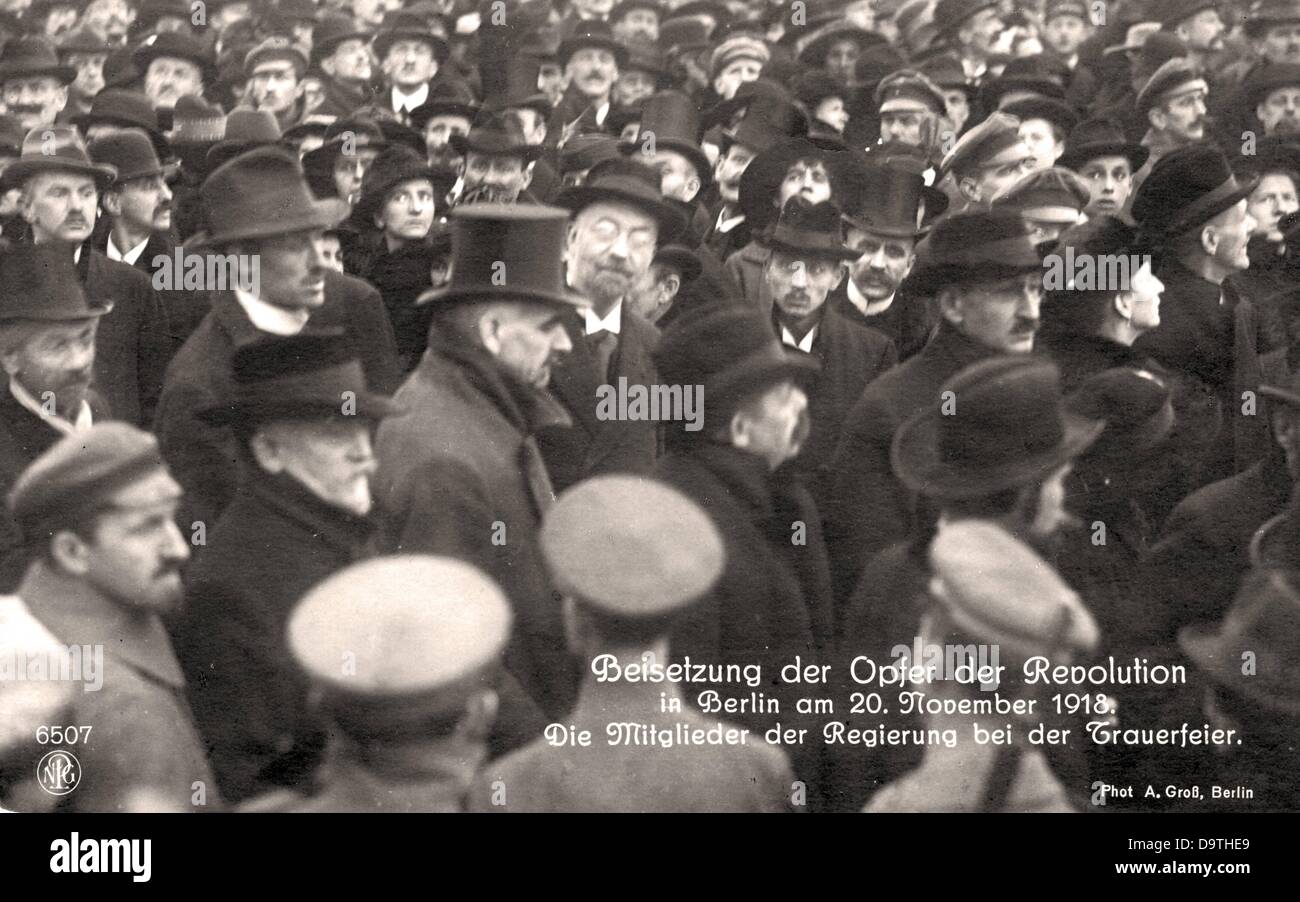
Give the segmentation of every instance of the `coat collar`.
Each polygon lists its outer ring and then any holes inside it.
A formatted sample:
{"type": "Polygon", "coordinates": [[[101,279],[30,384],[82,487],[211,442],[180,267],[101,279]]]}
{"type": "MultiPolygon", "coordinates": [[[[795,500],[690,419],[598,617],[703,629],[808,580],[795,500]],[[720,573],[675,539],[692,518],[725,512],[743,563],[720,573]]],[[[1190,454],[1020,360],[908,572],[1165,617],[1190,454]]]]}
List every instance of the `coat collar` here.
{"type": "Polygon", "coordinates": [[[920,356],[935,360],[948,360],[955,364],[957,369],[962,369],[991,355],[995,352],[967,336],[944,320],[940,324],[936,333],[932,339],[921,352],[920,356]]]}
{"type": "Polygon", "coordinates": [[[770,519],[775,510],[772,479],[773,475],[764,459],[756,455],[730,445],[706,440],[690,450],[690,454],[725,487],[730,495],[749,509],[755,522],[761,522],[770,519]]]}
{"type": "Polygon", "coordinates": [[[134,669],[173,688],[183,688],[184,680],[162,621],[154,613],[132,610],[111,600],[85,582],[59,573],[42,560],[35,560],[27,571],[17,593],[36,617],[63,642],[70,644],[102,645],[106,654],[119,659],[134,669]]]}
{"type": "Polygon", "coordinates": [[[323,542],[351,555],[364,547],[376,529],[372,518],[359,516],[320,499],[305,486],[287,474],[271,474],[259,471],[250,475],[242,490],[256,502],[274,513],[300,524],[323,542]]]}
{"type": "Polygon", "coordinates": [[[526,435],[532,435],[544,427],[572,425],[572,420],[562,405],[549,391],[536,389],[517,380],[507,372],[482,348],[452,341],[434,335],[419,368],[431,379],[439,361],[446,361],[462,372],[468,382],[486,397],[517,430],[526,435]]]}

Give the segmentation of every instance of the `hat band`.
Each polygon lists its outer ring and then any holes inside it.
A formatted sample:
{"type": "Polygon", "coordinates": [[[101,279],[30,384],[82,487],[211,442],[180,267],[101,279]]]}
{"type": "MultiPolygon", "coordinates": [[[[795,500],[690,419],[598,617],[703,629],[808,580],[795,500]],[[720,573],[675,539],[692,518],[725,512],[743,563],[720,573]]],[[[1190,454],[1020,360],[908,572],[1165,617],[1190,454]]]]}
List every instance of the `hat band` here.
{"type": "Polygon", "coordinates": [[[1221,211],[1220,205],[1243,187],[1236,179],[1235,175],[1229,175],[1225,181],[1211,191],[1201,196],[1188,205],[1180,215],[1174,217],[1164,233],[1173,238],[1201,224],[1221,211]]]}

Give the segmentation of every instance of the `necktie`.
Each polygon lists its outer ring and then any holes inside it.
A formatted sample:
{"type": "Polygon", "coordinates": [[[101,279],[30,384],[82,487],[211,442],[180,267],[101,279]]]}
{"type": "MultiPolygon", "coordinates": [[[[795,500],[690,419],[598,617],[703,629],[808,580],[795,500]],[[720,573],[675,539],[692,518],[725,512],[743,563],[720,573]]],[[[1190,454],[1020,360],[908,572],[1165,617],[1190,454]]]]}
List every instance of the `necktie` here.
{"type": "Polygon", "coordinates": [[[586,340],[595,364],[595,371],[602,380],[608,380],[611,359],[617,344],[618,335],[609,331],[601,329],[587,335],[586,340]]]}

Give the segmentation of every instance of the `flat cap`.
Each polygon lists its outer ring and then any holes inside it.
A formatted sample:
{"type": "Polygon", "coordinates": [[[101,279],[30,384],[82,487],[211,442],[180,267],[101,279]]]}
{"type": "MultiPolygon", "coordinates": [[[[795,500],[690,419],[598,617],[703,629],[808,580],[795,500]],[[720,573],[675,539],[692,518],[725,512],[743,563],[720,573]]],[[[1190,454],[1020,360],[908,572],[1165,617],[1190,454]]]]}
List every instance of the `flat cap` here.
{"type": "Polygon", "coordinates": [[[1020,120],[1005,113],[993,112],[985,120],[969,130],[959,139],[941,162],[940,168],[943,175],[951,172],[959,175],[981,167],[1002,162],[1002,158],[1018,151],[1028,154],[1019,134],[1020,120]]]}
{"type": "Polygon", "coordinates": [[[1156,105],[1182,93],[1198,90],[1208,91],[1208,84],[1199,68],[1184,57],[1176,57],[1165,62],[1156,69],[1138,93],[1135,104],[1138,114],[1143,116],[1156,105]]]}
{"type": "Polygon", "coordinates": [[[994,201],[995,206],[1000,205],[1016,210],[1027,219],[1038,221],[1071,224],[1079,223],[1090,198],[1089,184],[1071,170],[1060,167],[1052,167],[1027,173],[994,201]]]}
{"type": "Polygon", "coordinates": [[[287,629],[288,647],[295,660],[311,679],[322,686],[336,714],[365,715],[373,718],[411,714],[428,717],[457,712],[499,658],[509,638],[512,616],[510,607],[499,586],[477,568],[456,559],[423,555],[399,555],[373,559],[345,568],[315,586],[301,600],[290,616],[287,629]]]}
{"type": "Polygon", "coordinates": [[[727,65],[738,59],[751,59],[765,65],[770,59],[772,53],[765,42],[745,34],[739,34],[726,39],[715,48],[710,57],[710,75],[715,78],[727,65]]]}
{"type": "Polygon", "coordinates": [[[32,463],[19,477],[8,497],[9,510],[29,539],[42,525],[56,519],[65,520],[93,507],[108,495],[165,465],[156,438],[151,434],[126,423],[110,421],[96,424],[87,430],[65,436],[32,463]]]}
{"type": "Polygon", "coordinates": [[[873,95],[879,112],[883,113],[898,109],[915,109],[918,102],[938,114],[946,113],[946,102],[941,89],[928,77],[919,71],[908,69],[904,69],[890,74],[880,82],[873,95]]]}
{"type": "Polygon", "coordinates": [[[307,49],[285,37],[279,36],[272,36],[265,39],[248,51],[244,58],[244,75],[251,77],[260,64],[271,61],[287,61],[294,65],[295,70],[300,77],[307,70],[309,63],[309,53],[307,49]]]}
{"type": "Polygon", "coordinates": [[[725,560],[722,540],[712,521],[696,503],[668,485],[643,477],[612,475],[589,479],[566,491],[546,514],[540,535],[540,545],[558,587],[591,607],[611,615],[633,619],[662,616],[683,608],[704,595],[720,577],[725,560]]]}

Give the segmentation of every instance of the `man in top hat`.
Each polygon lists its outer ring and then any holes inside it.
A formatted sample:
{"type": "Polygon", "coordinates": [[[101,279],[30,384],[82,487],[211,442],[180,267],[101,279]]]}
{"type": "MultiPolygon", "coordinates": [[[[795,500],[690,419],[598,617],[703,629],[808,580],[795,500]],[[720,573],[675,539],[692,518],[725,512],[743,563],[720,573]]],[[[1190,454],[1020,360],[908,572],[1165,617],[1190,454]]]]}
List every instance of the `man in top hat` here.
{"type": "Polygon", "coordinates": [[[868,383],[898,362],[894,344],[879,331],[844,318],[826,299],[844,282],[848,263],[858,258],[859,253],[844,243],[840,209],[829,201],[811,203],[798,194],[788,199],[776,223],[765,239],[769,252],[762,270],[760,301],[769,310],[783,344],[814,356],[820,363],[819,374],[807,384],[811,430],[795,465],[808,476],[808,484],[815,498],[821,502],[828,477],[825,471],[837,446],[840,430],[848,413],[868,383]]]}
{"type": "Polygon", "coordinates": [[[179,32],[165,32],[152,35],[132,53],[135,68],[143,75],[144,91],[157,111],[172,111],[180,97],[188,95],[204,95],[205,88],[216,83],[215,63],[209,49],[195,37],[179,32]]]}
{"type": "Polygon", "coordinates": [[[146,274],[123,262],[111,260],[91,244],[100,198],[117,176],[113,166],[93,162],[76,130],[68,125],[28,133],[21,157],[6,169],[2,183],[23,188],[22,213],[35,243],[58,242],[74,244],[73,253],[85,292],[93,304],[114,308],[103,319],[97,336],[96,383],[115,418],[143,425],[151,423],[167,362],[175,349],[164,303],[146,274]]]}
{"type": "Polygon", "coordinates": [[[1106,119],[1094,118],[1083,121],[1071,131],[1058,164],[1075,172],[1089,185],[1089,199],[1084,211],[1088,216],[1095,217],[1104,214],[1115,215],[1127,210],[1134,173],[1141,169],[1150,154],[1146,147],[1128,140],[1120,124],[1106,119]]]}
{"type": "MultiPolygon", "coordinates": [[[[564,210],[538,205],[472,204],[452,210],[453,256],[450,281],[429,293],[423,303],[435,305],[428,351],[393,398],[407,411],[382,425],[375,444],[380,465],[375,490],[385,525],[381,544],[384,550],[446,554],[471,562],[500,583],[515,610],[517,625],[505,665],[548,717],[566,712],[576,686],[570,658],[564,650],[559,604],[543,565],[536,539],[541,514],[553,501],[553,488],[534,436],[543,426],[569,422],[563,408],[547,391],[554,364],[573,347],[565,325],[566,313],[589,303],[565,286],[562,262],[568,218],[564,210]]],[[[585,401],[589,410],[595,407],[594,391],[585,401]]]]}
{"type": "Polygon", "coordinates": [[[234,497],[208,533],[204,551],[187,574],[186,610],[174,629],[178,654],[190,681],[190,699],[224,798],[234,803],[272,787],[301,785],[317,766],[325,741],[322,725],[307,710],[308,685],[289,657],[284,634],[293,605],[314,585],[368,554],[374,530],[370,481],[377,466],[370,442],[378,423],[398,410],[387,397],[367,391],[363,368],[341,335],[304,334],[258,340],[237,350],[233,361],[232,394],[198,412],[202,422],[232,429],[244,476],[234,497]]]}
{"type": "Polygon", "coordinates": [[[69,100],[65,107],[66,115],[84,114],[89,110],[95,97],[104,87],[104,67],[108,54],[113,48],[101,33],[87,27],[81,27],[64,35],[59,44],[59,52],[62,62],[76,70],[76,77],[69,87],[69,100]]]}
{"type": "Polygon", "coordinates": [[[947,105],[942,91],[925,76],[913,70],[900,70],[884,78],[875,90],[874,96],[880,120],[880,138],[882,142],[897,141],[922,148],[928,157],[936,153],[943,142],[941,120],[947,113],[947,105]]]}
{"type": "Polygon", "coordinates": [[[995,200],[994,205],[1017,211],[1025,219],[1035,243],[1055,241],[1062,231],[1085,220],[1084,210],[1090,199],[1089,185],[1071,170],[1059,167],[1030,171],[995,200]]]}
{"type": "Polygon", "coordinates": [[[370,32],[348,16],[325,15],[314,29],[311,58],[312,65],[324,74],[321,83],[324,99],[314,112],[339,117],[348,116],[357,108],[371,101],[372,61],[369,46],[370,32]]]}
{"type": "Polygon", "coordinates": [[[1209,70],[1218,52],[1224,49],[1224,36],[1227,30],[1216,4],[1208,0],[1156,0],[1151,11],[1152,17],[1162,23],[1162,28],[1178,37],[1187,49],[1187,57],[1190,62],[1202,69],[1209,70]]]}
{"type": "Polygon", "coordinates": [[[612,90],[627,59],[627,49],[613,38],[605,24],[598,21],[584,21],[560,45],[558,59],[564,71],[565,91],[548,122],[548,142],[560,147],[571,135],[594,132],[608,132],[607,120],[612,107],[612,90]]]}
{"type": "Polygon", "coordinates": [[[72,67],[61,64],[54,47],[45,37],[17,38],[6,44],[0,57],[0,90],[7,112],[18,117],[26,130],[53,125],[68,103],[70,86],[76,74],[72,67]]]}
{"type": "Polygon", "coordinates": [[[542,156],[542,148],[527,142],[514,119],[485,113],[466,135],[451,135],[448,143],[462,158],[458,192],[453,203],[460,205],[477,203],[510,204],[536,200],[528,192],[536,162],[542,156]]]}
{"type": "Polygon", "coordinates": [[[937,29],[937,37],[945,38],[957,53],[967,76],[975,84],[984,79],[990,57],[1005,26],[995,3],[988,0],[940,0],[934,11],[933,20],[937,29]]]}
{"type": "Polygon", "coordinates": [[[1020,133],[1020,120],[1001,112],[994,112],[960,138],[940,163],[940,176],[951,176],[949,183],[956,189],[954,201],[963,204],[966,209],[985,208],[1034,166],[1034,158],[1020,133]]]}
{"type": "Polygon", "coordinates": [[[439,70],[448,57],[448,45],[444,40],[431,33],[426,23],[417,15],[397,10],[385,16],[372,44],[388,89],[383,99],[385,108],[393,113],[398,121],[409,125],[411,112],[425,102],[435,84],[447,81],[452,76],[439,70]]]}
{"type": "Polygon", "coordinates": [[[903,287],[937,304],[942,319],[934,336],[920,352],[869,385],[850,413],[831,467],[836,476],[827,516],[827,538],[835,570],[837,599],[847,599],[870,555],[902,537],[920,534],[933,521],[934,513],[917,504],[915,495],[896,479],[889,462],[889,447],[900,424],[917,411],[938,405],[942,383],[965,366],[994,354],[1024,354],[1033,350],[1043,283],[1042,259],[1021,216],[998,208],[954,215],[939,222],[918,248],[917,260],[903,287]]]}
{"type": "MultiPolygon", "coordinates": [[[[0,361],[7,376],[7,386],[0,400],[0,490],[7,491],[26,467],[65,434],[84,429],[110,413],[92,388],[98,324],[107,308],[90,305],[62,244],[40,245],[22,245],[7,249],[0,257],[0,289],[0,361]]],[[[21,575],[24,563],[13,525],[6,520],[0,545],[0,590],[10,591],[21,575]]]]}
{"type": "Polygon", "coordinates": [[[708,224],[708,214],[699,200],[701,193],[712,185],[712,166],[699,144],[699,116],[694,104],[684,93],[675,90],[659,92],[646,100],[642,110],[638,139],[626,145],[626,150],[634,158],[659,171],[661,192],[664,197],[682,203],[690,212],[693,230],[702,235],[708,224]]]}
{"type": "Polygon", "coordinates": [[[284,642],[300,680],[318,700],[312,713],[328,727],[327,764],[312,783],[267,794],[244,803],[240,811],[339,813],[398,812],[462,812],[489,753],[487,738],[497,714],[497,676],[517,618],[501,588],[481,570],[449,557],[409,554],[356,563],[315,585],[288,614],[284,642]],[[340,671],[340,656],[354,660],[355,667],[340,671]]]}
{"type": "Polygon", "coordinates": [[[720,730],[727,739],[716,745],[675,744],[669,748],[595,742],[585,746],[556,748],[543,737],[485,768],[482,789],[474,803],[476,810],[520,812],[776,812],[788,810],[793,776],[785,753],[751,737],[745,741],[738,726],[700,714],[675,684],[666,689],[676,704],[667,709],[660,702],[660,688],[649,683],[623,685],[598,679],[591,663],[606,656],[630,663],[649,655],[664,665],[671,659],[670,635],[716,584],[725,567],[723,539],[705,511],[675,489],[648,479],[614,475],[595,478],[564,494],[543,520],[541,547],[566,599],[564,607],[566,641],[584,665],[578,703],[566,722],[602,736],[609,722],[628,721],[656,730],[693,729],[720,730]],[[492,786],[503,790],[494,806],[492,786]],[[603,536],[599,544],[589,541],[592,534],[603,536]]]}
{"type": "Polygon", "coordinates": [[[1204,139],[1206,135],[1209,86],[1202,72],[1182,57],[1164,62],[1149,78],[1137,95],[1136,110],[1149,127],[1141,142],[1150,151],[1146,164],[1134,174],[1133,188],[1135,192],[1161,157],[1173,150],[1204,139]]]}
{"type": "Polygon", "coordinates": [[[248,97],[255,109],[268,111],[274,115],[282,132],[302,119],[304,109],[303,94],[303,81],[308,65],[308,51],[283,37],[269,37],[247,52],[244,62],[244,70],[248,80],[248,97]]]}
{"type": "Polygon", "coordinates": [[[167,371],[155,427],[164,453],[187,494],[179,522],[188,530],[210,530],[236,490],[238,473],[236,443],[229,429],[199,420],[198,411],[227,397],[235,348],[268,335],[290,336],[323,328],[343,328],[363,366],[369,389],[390,391],[397,377],[392,332],[377,292],[360,280],[329,270],[322,256],[323,232],[344,219],[348,206],[339,199],[313,200],[295,156],[279,147],[253,149],[225,163],[209,176],[201,188],[208,230],[186,250],[205,262],[215,257],[247,267],[257,260],[256,278],[247,269],[237,268],[233,284],[208,286],[211,309],[174,358],[167,371]]]}
{"type": "Polygon", "coordinates": [[[568,314],[563,322],[574,350],[554,368],[552,383],[556,397],[567,407],[575,424],[572,428],[547,430],[539,438],[553,483],[561,491],[585,477],[606,472],[645,472],[652,466],[660,447],[657,422],[606,420],[599,416],[596,401],[602,386],[653,385],[657,380],[651,357],[659,332],[626,302],[650,268],[658,246],[670,242],[685,229],[684,216],[661,197],[659,173],[632,160],[610,162],[595,178],[562,194],[559,202],[573,212],[565,249],[566,280],[573,290],[588,299],[589,309],[568,314]]]}
{"type": "Polygon", "coordinates": [[[83,769],[77,789],[64,802],[65,810],[92,812],[131,811],[193,812],[221,806],[221,800],[185,697],[185,681],[164,627],[163,616],[177,612],[183,596],[181,569],[189,556],[188,545],[173,521],[182,490],[168,472],[153,436],[125,423],[99,423],[84,432],[62,438],[31,465],[8,494],[8,507],[32,559],[16,592],[35,617],[64,645],[104,649],[103,684],[97,691],[78,692],[72,703],[71,722],[93,729],[92,738],[76,752],[83,769]]]}

